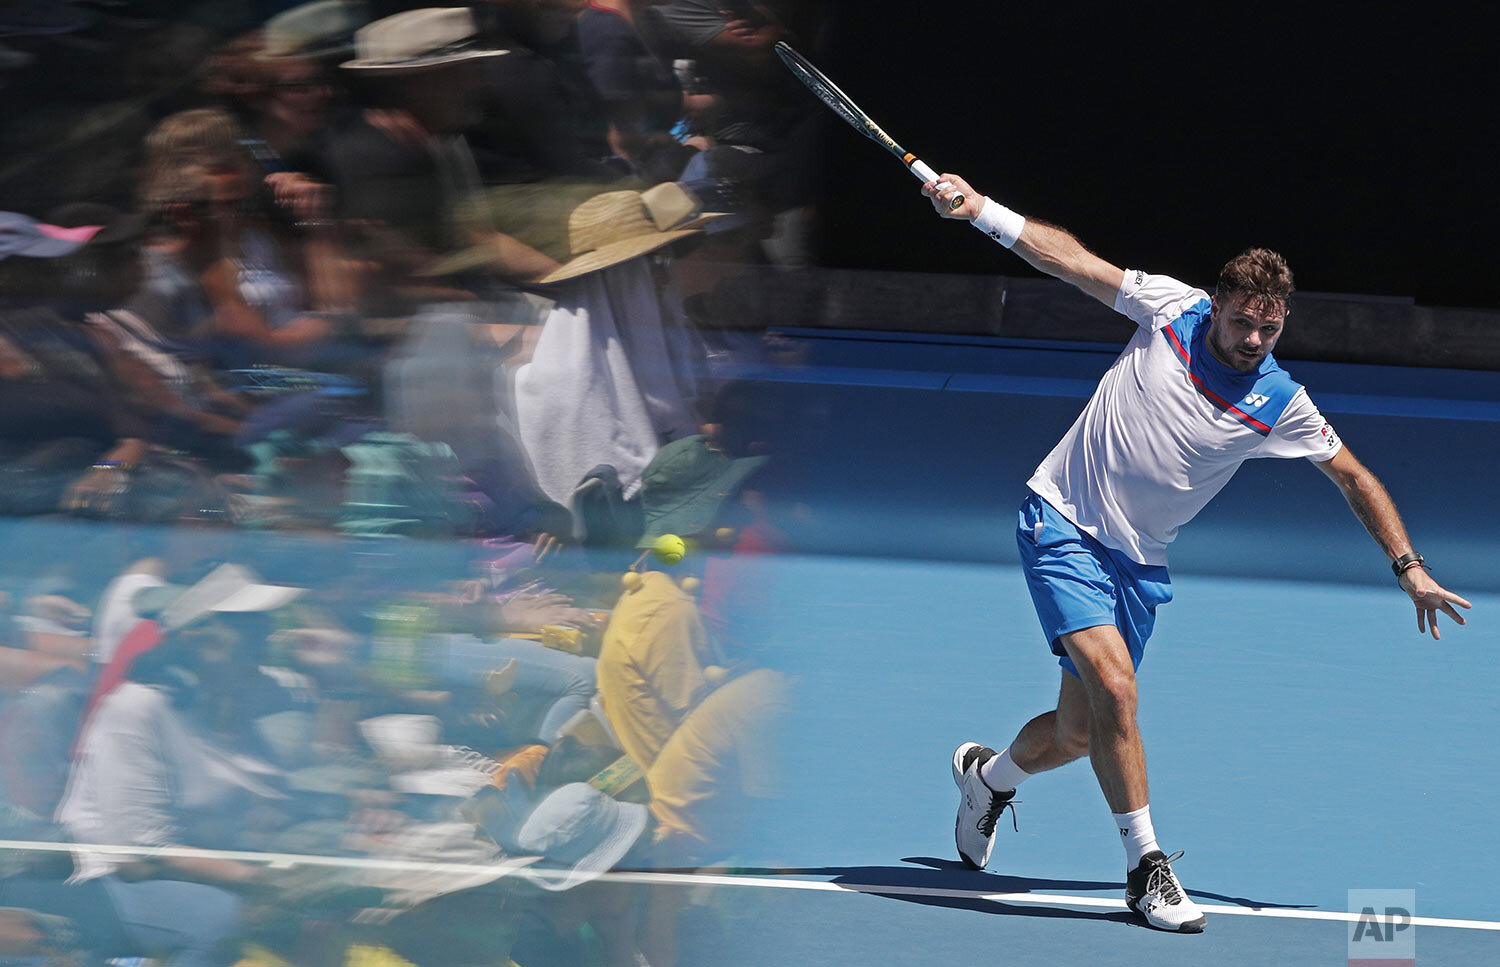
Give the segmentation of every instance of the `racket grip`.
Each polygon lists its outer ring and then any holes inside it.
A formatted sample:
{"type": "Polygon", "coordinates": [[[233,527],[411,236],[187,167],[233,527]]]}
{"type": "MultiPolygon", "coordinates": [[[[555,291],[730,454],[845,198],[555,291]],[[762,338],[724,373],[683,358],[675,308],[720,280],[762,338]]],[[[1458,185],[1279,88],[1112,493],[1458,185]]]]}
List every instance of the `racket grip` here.
{"type": "MultiPolygon", "coordinates": [[[[936,182],[939,189],[951,188],[952,184],[948,182],[937,182],[938,175],[931,167],[919,159],[912,158],[908,169],[920,180],[924,183],[931,181],[936,182]]],[[[949,203],[950,210],[956,210],[964,204],[964,194],[960,193],[953,196],[949,203]]]]}

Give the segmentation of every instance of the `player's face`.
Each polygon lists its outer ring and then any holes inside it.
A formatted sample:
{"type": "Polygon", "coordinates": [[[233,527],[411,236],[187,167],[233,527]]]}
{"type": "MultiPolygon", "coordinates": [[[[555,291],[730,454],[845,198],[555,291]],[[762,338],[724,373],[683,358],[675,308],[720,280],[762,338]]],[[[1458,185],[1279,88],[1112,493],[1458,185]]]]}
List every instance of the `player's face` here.
{"type": "Polygon", "coordinates": [[[1212,320],[1207,340],[1210,350],[1219,361],[1241,372],[1253,372],[1272,350],[1284,327],[1286,312],[1284,305],[1241,295],[1232,295],[1224,299],[1214,298],[1212,310],[1212,320]]]}

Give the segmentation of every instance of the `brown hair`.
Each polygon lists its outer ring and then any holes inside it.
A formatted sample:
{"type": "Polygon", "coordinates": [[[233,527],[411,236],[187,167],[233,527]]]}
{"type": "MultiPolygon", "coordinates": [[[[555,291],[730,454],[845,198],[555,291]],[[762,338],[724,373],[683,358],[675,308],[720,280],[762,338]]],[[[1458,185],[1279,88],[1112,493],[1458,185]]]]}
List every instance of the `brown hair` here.
{"type": "Polygon", "coordinates": [[[1264,301],[1284,307],[1294,288],[1293,274],[1281,254],[1265,248],[1253,248],[1245,251],[1229,261],[1222,269],[1217,282],[1216,295],[1221,300],[1233,295],[1243,296],[1250,301],[1264,301]]]}

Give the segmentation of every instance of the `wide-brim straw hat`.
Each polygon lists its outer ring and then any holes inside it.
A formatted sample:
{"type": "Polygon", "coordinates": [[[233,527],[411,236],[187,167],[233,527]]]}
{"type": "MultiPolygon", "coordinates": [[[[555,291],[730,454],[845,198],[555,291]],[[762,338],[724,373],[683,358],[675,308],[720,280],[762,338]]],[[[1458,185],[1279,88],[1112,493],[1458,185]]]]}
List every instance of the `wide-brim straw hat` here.
{"type": "Polygon", "coordinates": [[[434,68],[476,59],[509,54],[508,50],[482,48],[472,14],[467,7],[428,8],[403,12],[371,23],[355,32],[356,58],[339,65],[345,69],[372,72],[394,72],[434,68]]]}
{"type": "MultiPolygon", "coordinates": [[[[515,236],[562,263],[558,268],[527,282],[550,285],[572,279],[654,252],[676,241],[701,232],[707,223],[726,216],[722,213],[703,213],[698,198],[680,184],[669,182],[644,190],[608,190],[593,194],[571,208],[566,217],[566,241],[534,238],[532,231],[517,232],[515,236]]],[[[444,275],[480,268],[498,261],[498,252],[493,245],[483,242],[429,264],[419,274],[431,276],[444,275]]],[[[502,232],[508,227],[502,211],[495,221],[502,232]]]]}

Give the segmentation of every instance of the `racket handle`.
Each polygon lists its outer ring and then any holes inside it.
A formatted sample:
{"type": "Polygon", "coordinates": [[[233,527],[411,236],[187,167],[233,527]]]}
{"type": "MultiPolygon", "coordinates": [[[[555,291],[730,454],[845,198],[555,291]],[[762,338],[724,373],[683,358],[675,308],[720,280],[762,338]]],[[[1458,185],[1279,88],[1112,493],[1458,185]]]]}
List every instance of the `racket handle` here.
{"type": "MultiPolygon", "coordinates": [[[[924,162],[914,157],[907,156],[911,158],[908,165],[910,171],[920,180],[924,183],[931,181],[936,182],[939,189],[952,188],[952,184],[948,182],[937,182],[938,175],[933,169],[924,162]]],[[[960,193],[953,196],[949,203],[951,210],[956,210],[964,204],[964,194],[960,193]]]]}

